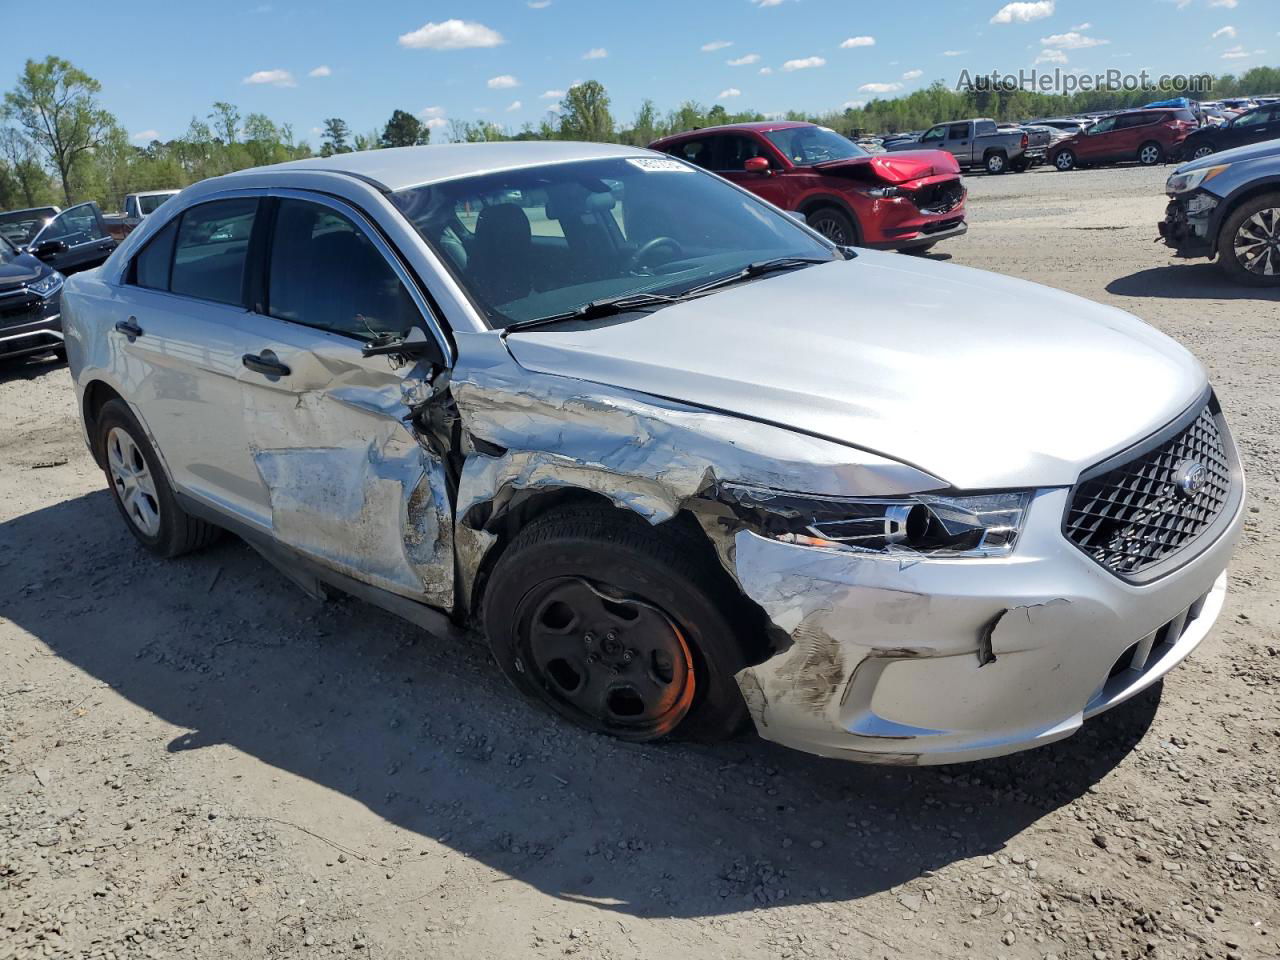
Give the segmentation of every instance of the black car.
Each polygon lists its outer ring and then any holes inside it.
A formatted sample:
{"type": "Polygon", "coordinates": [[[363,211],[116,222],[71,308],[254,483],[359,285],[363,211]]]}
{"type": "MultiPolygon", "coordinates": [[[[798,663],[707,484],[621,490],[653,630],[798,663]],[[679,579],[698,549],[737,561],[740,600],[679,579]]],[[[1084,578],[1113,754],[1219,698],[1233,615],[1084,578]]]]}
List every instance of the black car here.
{"type": "Polygon", "coordinates": [[[64,347],[60,315],[60,303],[63,280],[61,273],[33,255],[21,252],[0,232],[0,358],[52,352],[61,353],[64,347]]]}
{"type": "Polygon", "coordinates": [[[1202,127],[1188,135],[1181,145],[1181,157],[1185,160],[1197,159],[1225,150],[1280,138],[1280,104],[1267,104],[1242,113],[1229,123],[1223,125],[1202,127]]]}
{"type": "Polygon", "coordinates": [[[0,213],[0,235],[20,250],[30,253],[65,275],[100,265],[116,247],[117,242],[109,233],[98,205],[91,201],[60,211],[55,207],[44,207],[0,213]]]}

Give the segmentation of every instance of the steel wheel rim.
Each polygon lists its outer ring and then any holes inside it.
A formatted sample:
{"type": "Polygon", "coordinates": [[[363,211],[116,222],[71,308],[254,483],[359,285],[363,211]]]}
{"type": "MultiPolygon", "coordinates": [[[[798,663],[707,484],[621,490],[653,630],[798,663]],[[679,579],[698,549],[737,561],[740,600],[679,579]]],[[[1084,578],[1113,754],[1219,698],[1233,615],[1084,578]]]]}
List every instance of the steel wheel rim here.
{"type": "Polygon", "coordinates": [[[1004,166],[1004,159],[998,155],[995,155],[988,159],[988,168],[989,172],[996,173],[1000,172],[1004,166]]]}
{"type": "Polygon", "coordinates": [[[817,219],[813,227],[826,238],[839,245],[845,245],[849,242],[846,236],[843,226],[834,217],[824,216],[817,219]]]}
{"type": "Polygon", "coordinates": [[[621,591],[576,577],[562,577],[543,582],[527,593],[514,611],[520,657],[516,667],[531,678],[536,688],[556,710],[586,726],[635,742],[655,739],[671,733],[690,711],[696,689],[696,674],[691,651],[679,626],[657,606],[639,598],[626,597],[621,591]]]}
{"type": "Polygon", "coordinates": [[[117,497],[128,518],[141,532],[150,537],[158,536],[161,525],[161,514],[154,480],[141,450],[127,431],[119,427],[114,427],[108,432],[106,444],[108,468],[117,497]]]}
{"type": "Polygon", "coordinates": [[[1258,276],[1273,277],[1280,275],[1280,206],[1259,210],[1241,224],[1235,236],[1233,246],[1235,255],[1240,264],[1250,273],[1258,276]]]}
{"type": "Polygon", "coordinates": [[[1140,158],[1143,163],[1150,165],[1154,164],[1159,158],[1159,152],[1157,148],[1149,146],[1141,150],[1140,158]]]}
{"type": "Polygon", "coordinates": [[[1200,159],[1210,155],[1214,152],[1212,147],[1208,146],[1201,146],[1194,151],[1193,159],[1200,159]]]}

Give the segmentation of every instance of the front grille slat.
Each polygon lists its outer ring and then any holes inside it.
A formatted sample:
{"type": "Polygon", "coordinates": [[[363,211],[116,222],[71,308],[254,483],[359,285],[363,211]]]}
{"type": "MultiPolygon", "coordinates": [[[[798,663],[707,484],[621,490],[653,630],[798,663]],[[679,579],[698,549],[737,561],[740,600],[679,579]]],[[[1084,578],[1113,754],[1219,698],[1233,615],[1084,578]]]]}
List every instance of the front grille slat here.
{"type": "Polygon", "coordinates": [[[1077,547],[1117,575],[1129,579],[1180,552],[1216,522],[1232,495],[1232,466],[1225,441],[1211,404],[1207,404],[1192,423],[1155,447],[1101,474],[1082,480],[1074,491],[1064,525],[1064,533],[1077,547]],[[1204,487],[1189,496],[1178,489],[1178,472],[1185,463],[1201,463],[1206,469],[1204,487]]]}

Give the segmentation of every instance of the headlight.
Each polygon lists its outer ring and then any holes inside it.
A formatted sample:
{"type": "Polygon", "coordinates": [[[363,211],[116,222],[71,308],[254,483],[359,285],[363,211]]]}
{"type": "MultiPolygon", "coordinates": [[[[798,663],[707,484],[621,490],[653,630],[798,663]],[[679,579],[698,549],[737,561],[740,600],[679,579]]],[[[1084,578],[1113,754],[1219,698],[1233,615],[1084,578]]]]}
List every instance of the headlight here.
{"type": "Polygon", "coordinates": [[[1166,186],[1166,194],[1172,196],[1193,191],[1228,169],[1231,164],[1223,164],[1199,169],[1185,173],[1176,173],[1169,177],[1166,186]]]}
{"type": "Polygon", "coordinates": [[[45,277],[27,286],[29,290],[44,298],[48,298],[60,289],[64,281],[63,275],[55,270],[45,277]]]}
{"type": "Polygon", "coordinates": [[[895,186],[886,186],[884,187],[877,187],[867,188],[864,192],[869,196],[875,198],[888,198],[897,197],[902,195],[901,189],[895,186]]]}
{"type": "Polygon", "coordinates": [[[953,496],[927,494],[890,498],[832,498],[793,494],[734,484],[721,484],[718,494],[742,519],[763,535],[785,542],[819,547],[885,554],[908,554],[955,557],[1000,557],[1009,555],[1015,546],[1031,496],[1027,491],[953,496]]]}

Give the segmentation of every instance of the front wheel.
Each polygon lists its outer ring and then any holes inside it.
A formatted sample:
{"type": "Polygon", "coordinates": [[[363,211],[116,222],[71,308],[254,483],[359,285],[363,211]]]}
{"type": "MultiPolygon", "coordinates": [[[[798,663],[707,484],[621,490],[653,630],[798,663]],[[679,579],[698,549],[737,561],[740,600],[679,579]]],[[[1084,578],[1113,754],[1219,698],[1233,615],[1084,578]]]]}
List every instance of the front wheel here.
{"type": "Polygon", "coordinates": [[[987,173],[993,175],[998,175],[1006,172],[1007,164],[1007,160],[1004,154],[996,152],[988,155],[985,160],[985,168],[987,173]]]}
{"type": "Polygon", "coordinates": [[[1222,268],[1230,279],[1255,286],[1280,287],[1280,193],[1268,193],[1252,199],[1242,204],[1226,218],[1219,235],[1218,251],[1222,268]]]}
{"type": "Polygon", "coordinates": [[[808,215],[807,220],[808,225],[832,242],[840,246],[854,245],[857,241],[857,233],[852,221],[844,212],[833,207],[823,207],[808,215]]]}
{"type": "Polygon", "coordinates": [[[1192,159],[1201,159],[1210,155],[1215,152],[1214,148],[1210,145],[1205,144],[1196,148],[1192,154],[1192,159]]]}
{"type": "Polygon", "coordinates": [[[651,527],[642,520],[601,507],[554,511],[525,528],[502,554],[485,589],[482,620],[494,655],[509,680],[526,695],[575,724],[628,741],[643,742],[674,736],[715,740],[734,735],[746,721],[746,707],[733,676],[747,664],[737,603],[717,562],[693,536],[651,527]]]}
{"type": "Polygon", "coordinates": [[[1141,164],[1145,166],[1151,166],[1160,163],[1164,157],[1164,152],[1162,147],[1157,143],[1153,142],[1149,142],[1142,145],[1138,153],[1138,159],[1141,164]]]}
{"type": "Polygon", "coordinates": [[[1065,149],[1060,151],[1054,156],[1053,163],[1056,169],[1064,172],[1069,171],[1075,168],[1077,164],[1077,158],[1073,151],[1069,149],[1065,149]]]}
{"type": "Polygon", "coordinates": [[[112,400],[104,404],[96,420],[97,449],[101,451],[106,477],[114,500],[131,534],[150,552],[163,557],[172,558],[208,545],[218,538],[220,529],[189,515],[179,507],[157,457],[140,425],[122,401],[112,400]]]}

